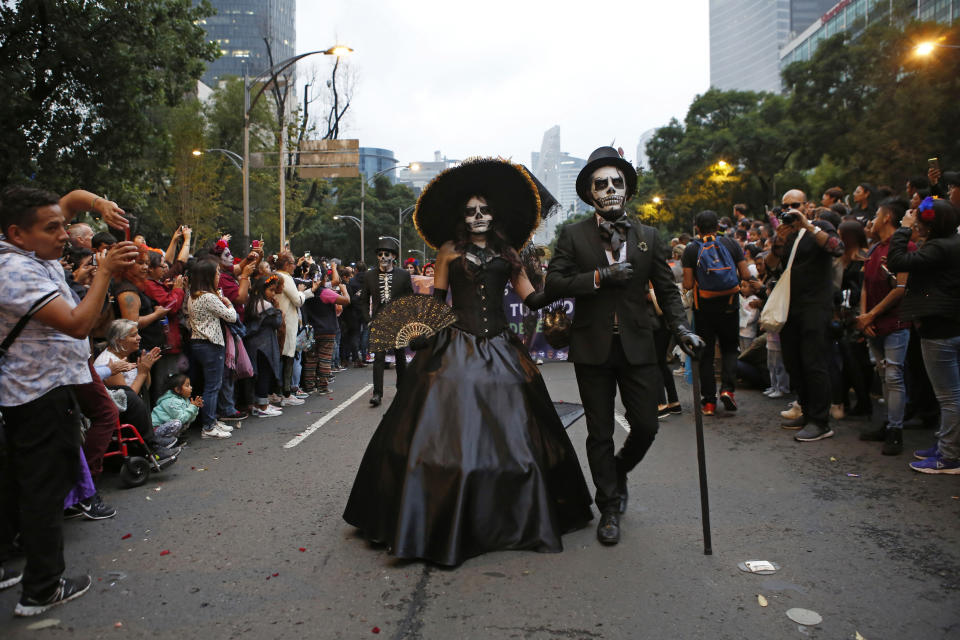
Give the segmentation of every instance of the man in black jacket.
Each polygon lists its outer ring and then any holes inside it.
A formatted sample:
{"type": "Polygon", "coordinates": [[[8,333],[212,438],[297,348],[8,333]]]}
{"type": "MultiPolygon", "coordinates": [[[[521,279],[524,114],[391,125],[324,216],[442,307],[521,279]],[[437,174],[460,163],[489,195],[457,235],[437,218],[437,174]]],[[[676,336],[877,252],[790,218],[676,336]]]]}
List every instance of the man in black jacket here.
{"type": "MultiPolygon", "coordinates": [[[[377,246],[378,268],[369,269],[364,273],[363,284],[356,301],[367,323],[377,315],[382,306],[394,298],[413,293],[410,274],[396,265],[399,254],[399,248],[396,242],[389,238],[381,238],[377,246]]],[[[374,389],[370,402],[373,407],[379,406],[382,401],[386,351],[375,353],[373,377],[374,389]]],[[[395,356],[397,381],[398,385],[405,370],[406,361],[404,349],[392,350],[395,356]]]]}
{"type": "Polygon", "coordinates": [[[636,170],[611,147],[601,147],[593,152],[575,181],[579,198],[596,209],[596,216],[563,228],[547,272],[546,289],[549,297],[575,296],[576,302],[568,359],[573,362],[588,429],[587,454],[596,490],[595,500],[601,513],[597,536],[603,544],[617,544],[620,535],[619,516],[627,507],[627,473],[640,462],[652,443],[658,429],[657,412],[658,388],[661,384],[647,299],[648,283],[652,284],[667,323],[682,347],[696,354],[704,343],[686,327],[682,304],[667,258],[667,249],[654,228],[627,220],[623,205],[636,188],[636,170]],[[618,386],[631,430],[621,450],[614,455],[614,399],[618,386]]]}

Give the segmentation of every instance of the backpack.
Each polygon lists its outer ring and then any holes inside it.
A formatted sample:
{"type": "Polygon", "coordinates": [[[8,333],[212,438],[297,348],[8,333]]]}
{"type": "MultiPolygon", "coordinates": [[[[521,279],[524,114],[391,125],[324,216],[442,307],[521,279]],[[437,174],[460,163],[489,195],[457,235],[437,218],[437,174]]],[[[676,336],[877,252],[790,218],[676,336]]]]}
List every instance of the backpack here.
{"type": "Polygon", "coordinates": [[[695,287],[697,298],[709,298],[729,296],[739,292],[740,279],[736,264],[729,250],[716,236],[709,235],[696,241],[699,247],[696,271],[696,282],[695,287]]]}

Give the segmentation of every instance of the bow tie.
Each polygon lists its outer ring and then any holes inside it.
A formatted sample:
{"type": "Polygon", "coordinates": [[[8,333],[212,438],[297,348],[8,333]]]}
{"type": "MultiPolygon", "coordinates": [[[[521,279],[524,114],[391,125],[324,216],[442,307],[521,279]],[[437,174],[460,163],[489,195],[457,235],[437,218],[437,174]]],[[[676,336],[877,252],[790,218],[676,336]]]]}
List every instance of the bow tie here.
{"type": "Polygon", "coordinates": [[[603,221],[599,223],[599,232],[604,245],[609,245],[615,260],[619,260],[619,252],[627,233],[631,226],[629,222],[624,219],[613,222],[603,221]]]}

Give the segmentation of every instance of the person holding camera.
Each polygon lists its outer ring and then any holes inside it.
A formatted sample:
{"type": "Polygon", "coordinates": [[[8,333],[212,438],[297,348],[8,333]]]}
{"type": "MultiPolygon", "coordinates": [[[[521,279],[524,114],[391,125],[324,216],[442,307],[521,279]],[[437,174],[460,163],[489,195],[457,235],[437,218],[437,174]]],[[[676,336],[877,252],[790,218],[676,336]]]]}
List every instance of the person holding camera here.
{"type": "Polygon", "coordinates": [[[807,200],[803,191],[795,189],[786,192],[782,198],[782,211],[773,246],[765,261],[768,270],[775,272],[784,270],[795,245],[796,252],[790,278],[790,301],[787,321],[780,333],[783,361],[797,394],[803,414],[782,424],[787,429],[800,429],[794,439],[801,442],[815,441],[834,436],[834,432],[829,428],[830,382],[828,367],[830,348],[828,333],[833,311],[833,260],[843,254],[844,247],[833,225],[820,219],[812,223],[801,211],[807,200]],[[800,230],[806,231],[801,238],[800,230]]]}

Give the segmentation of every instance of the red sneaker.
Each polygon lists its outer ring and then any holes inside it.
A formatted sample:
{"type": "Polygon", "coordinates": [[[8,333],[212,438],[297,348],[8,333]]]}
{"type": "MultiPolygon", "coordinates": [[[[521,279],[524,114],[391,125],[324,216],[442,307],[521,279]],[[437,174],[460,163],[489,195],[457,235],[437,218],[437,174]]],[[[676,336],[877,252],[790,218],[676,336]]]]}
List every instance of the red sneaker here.
{"type": "Polygon", "coordinates": [[[715,414],[716,404],[708,402],[702,405],[702,415],[707,416],[714,416],[715,414]]]}
{"type": "Polygon", "coordinates": [[[722,391],[720,394],[720,399],[724,406],[727,411],[737,411],[737,406],[734,395],[734,392],[728,391],[722,391]]]}

